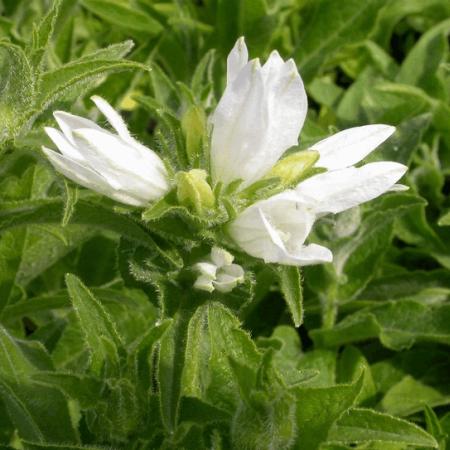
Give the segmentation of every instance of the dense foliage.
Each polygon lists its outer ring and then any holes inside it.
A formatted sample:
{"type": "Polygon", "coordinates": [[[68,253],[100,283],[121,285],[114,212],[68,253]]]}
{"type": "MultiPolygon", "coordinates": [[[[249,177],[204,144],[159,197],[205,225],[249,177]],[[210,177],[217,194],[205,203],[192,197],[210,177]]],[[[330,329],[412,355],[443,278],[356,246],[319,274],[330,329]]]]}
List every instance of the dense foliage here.
{"type": "Polygon", "coordinates": [[[346,450],[450,449],[450,161],[449,52],[450,4],[445,0],[63,0],[0,0],[0,447],[19,449],[255,449],[346,450]],[[55,124],[51,112],[60,109],[101,121],[88,96],[100,94],[120,110],[134,136],[166,158],[175,170],[195,167],[195,156],[208,154],[208,119],[225,85],[225,58],[239,36],[245,36],[251,55],[267,57],[273,49],[295,60],[306,86],[310,108],[300,141],[300,150],[339,129],[372,123],[396,125],[397,133],[367,159],[397,161],[410,166],[404,181],[410,190],[390,193],[368,204],[322,220],[315,228],[313,239],[333,249],[334,263],[300,269],[265,263],[236,252],[236,260],[246,268],[246,281],[230,293],[189,290],[194,278],[187,268],[207,254],[216,237],[208,231],[208,223],[220,223],[221,216],[203,217],[193,208],[177,206],[169,197],[146,209],[129,208],[75,185],[54,171],[40,149],[50,144],[43,127],[55,124]]]}

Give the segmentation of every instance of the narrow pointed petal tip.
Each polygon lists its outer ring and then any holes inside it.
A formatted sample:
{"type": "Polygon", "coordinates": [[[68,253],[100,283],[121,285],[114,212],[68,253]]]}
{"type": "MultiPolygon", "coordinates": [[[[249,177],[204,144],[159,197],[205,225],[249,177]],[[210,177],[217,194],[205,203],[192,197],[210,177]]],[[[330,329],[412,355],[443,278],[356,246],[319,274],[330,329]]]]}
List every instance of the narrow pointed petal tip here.
{"type": "Polygon", "coordinates": [[[396,128],[392,126],[383,124],[375,124],[351,128],[339,132],[314,144],[311,149],[318,151],[320,156],[316,165],[330,170],[336,170],[351,166],[358,163],[367,156],[386,140],[395,132],[396,128]]]}
{"type": "Polygon", "coordinates": [[[236,42],[233,48],[229,54],[227,60],[227,84],[232,83],[236,78],[241,70],[247,64],[248,60],[248,50],[245,41],[244,37],[242,35],[236,42]]]}
{"type": "Polygon", "coordinates": [[[120,114],[104,99],[99,96],[95,95],[91,97],[91,99],[102,113],[107,119],[110,124],[121,138],[127,141],[132,139],[127,127],[120,114]]]}
{"type": "Polygon", "coordinates": [[[405,165],[394,162],[376,162],[367,164],[359,168],[351,167],[328,172],[316,175],[299,184],[295,190],[301,201],[309,204],[316,214],[337,213],[344,211],[373,199],[392,189],[408,169],[405,165]]]}
{"type": "Polygon", "coordinates": [[[63,133],[56,129],[51,127],[45,127],[44,130],[48,136],[57,147],[60,152],[64,155],[78,161],[83,161],[84,159],[82,155],[76,148],[73,144],[73,139],[69,140],[63,133]]]}

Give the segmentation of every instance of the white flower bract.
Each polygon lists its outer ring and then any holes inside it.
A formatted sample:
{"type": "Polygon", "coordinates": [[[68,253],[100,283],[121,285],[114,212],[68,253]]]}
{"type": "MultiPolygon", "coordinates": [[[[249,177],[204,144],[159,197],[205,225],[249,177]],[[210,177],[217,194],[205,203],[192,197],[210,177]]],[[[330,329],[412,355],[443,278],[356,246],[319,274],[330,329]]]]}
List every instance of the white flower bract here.
{"type": "Polygon", "coordinates": [[[106,117],[117,134],[102,128],[90,120],[61,111],[54,112],[54,116],[62,131],[49,127],[45,129],[48,135],[58,149],[60,153],[45,147],[42,148],[55,169],[76,183],[100,193],[120,202],[135,206],[143,206],[150,202],[161,198],[169,189],[168,175],[163,162],[157,154],[134,139],[129,132],[120,115],[101,97],[95,96],[91,98],[98,108],[106,117]]]}

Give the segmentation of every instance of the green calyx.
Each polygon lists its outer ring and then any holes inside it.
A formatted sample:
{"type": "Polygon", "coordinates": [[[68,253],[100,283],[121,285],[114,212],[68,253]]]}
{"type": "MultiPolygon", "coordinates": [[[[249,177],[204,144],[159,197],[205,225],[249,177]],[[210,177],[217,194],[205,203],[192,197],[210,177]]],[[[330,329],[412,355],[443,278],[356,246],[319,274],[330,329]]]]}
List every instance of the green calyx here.
{"type": "Polygon", "coordinates": [[[288,155],[277,163],[266,176],[265,178],[269,178],[278,177],[284,186],[290,186],[300,181],[305,175],[311,167],[315,164],[319,157],[319,153],[314,150],[305,150],[288,155]]]}

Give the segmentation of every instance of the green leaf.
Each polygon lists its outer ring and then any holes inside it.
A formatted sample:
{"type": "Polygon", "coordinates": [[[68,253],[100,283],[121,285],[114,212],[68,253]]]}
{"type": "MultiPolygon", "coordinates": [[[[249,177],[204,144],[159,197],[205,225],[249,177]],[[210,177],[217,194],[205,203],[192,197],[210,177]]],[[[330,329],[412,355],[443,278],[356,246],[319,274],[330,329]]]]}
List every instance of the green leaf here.
{"type": "Polygon", "coordinates": [[[190,304],[186,294],[177,289],[165,285],[163,295],[176,297],[168,300],[172,302],[177,301],[179,307],[174,307],[175,311],[168,311],[167,307],[164,314],[173,313],[173,321],[161,340],[158,355],[157,377],[158,381],[160,396],[160,408],[162,421],[165,427],[169,432],[175,430],[177,424],[182,390],[182,375],[183,369],[186,359],[185,353],[186,349],[186,335],[190,319],[195,310],[195,303],[190,304]]]}
{"type": "Polygon", "coordinates": [[[296,435],[296,404],[293,396],[284,385],[273,365],[274,350],[269,348],[264,354],[256,373],[249,367],[237,362],[230,358],[231,366],[239,384],[242,399],[235,413],[232,421],[231,436],[233,447],[258,449],[263,448],[291,448],[296,435]]]}
{"type": "Polygon", "coordinates": [[[445,86],[445,78],[437,71],[444,63],[448,54],[448,35],[450,32],[450,19],[447,19],[434,27],[424,34],[408,54],[401,67],[397,77],[398,83],[411,84],[422,88],[432,96],[445,98],[446,87],[445,86]]]}
{"type": "Polygon", "coordinates": [[[437,380],[430,380],[434,383],[424,383],[428,381],[425,374],[424,381],[416,379],[410,375],[406,375],[397,383],[392,386],[385,394],[380,403],[381,409],[387,413],[399,416],[408,416],[423,409],[424,405],[428,405],[432,407],[450,404],[450,393],[444,386],[444,390],[437,382],[437,380]]]}
{"type": "Polygon", "coordinates": [[[107,385],[108,389],[103,397],[102,401],[97,404],[90,426],[95,432],[101,442],[113,442],[126,441],[129,437],[139,426],[145,413],[142,407],[143,405],[147,406],[146,401],[140,402],[137,396],[136,387],[131,381],[126,378],[114,378],[108,380],[107,385]]]}
{"type": "Polygon", "coordinates": [[[393,235],[393,222],[410,209],[424,204],[424,200],[409,194],[395,194],[380,199],[376,205],[372,204],[372,210],[366,220],[363,221],[356,234],[343,241],[334,251],[334,264],[337,273],[341,278],[338,294],[338,299],[349,299],[358,294],[374,275],[376,269],[388,248],[393,235]]]}
{"type": "Polygon", "coordinates": [[[191,422],[203,426],[208,423],[227,422],[230,420],[229,414],[211,404],[206,403],[194,397],[184,397],[181,399],[180,410],[180,423],[187,423],[191,422]]]}
{"type": "Polygon", "coordinates": [[[25,356],[22,351],[16,340],[8,333],[6,329],[0,326],[0,374],[2,378],[5,377],[13,380],[18,383],[23,380],[37,370],[25,356]]]}
{"type": "Polygon", "coordinates": [[[138,69],[143,70],[149,70],[148,67],[139,63],[125,60],[119,61],[97,58],[99,59],[84,59],[72,61],[61,67],[45,73],[42,75],[39,87],[39,94],[36,100],[36,111],[40,112],[44,110],[57,100],[68,93],[73,97],[79,93],[79,88],[89,83],[95,82],[100,76],[115,72],[138,69]]]}
{"type": "Polygon", "coordinates": [[[299,368],[300,360],[307,356],[302,354],[300,338],[296,329],[290,326],[284,325],[280,325],[275,328],[270,338],[259,337],[257,343],[260,348],[276,348],[273,358],[273,362],[274,366],[284,381],[286,385],[292,387],[301,384],[308,383],[318,375],[319,369],[317,366],[313,369],[303,369],[299,368]]]}
{"type": "Polygon", "coordinates": [[[400,299],[422,301],[427,304],[434,293],[437,296],[442,295],[445,299],[450,289],[450,281],[447,270],[441,270],[422,271],[417,270],[396,274],[383,276],[372,281],[359,295],[359,299],[376,300],[389,300],[400,299]]]}
{"type": "Polygon", "coordinates": [[[361,375],[363,376],[363,385],[359,394],[356,400],[356,404],[360,405],[362,404],[373,403],[373,401],[377,392],[374,382],[369,364],[361,352],[355,347],[350,346],[345,348],[340,357],[338,362],[336,378],[338,383],[347,383],[356,382],[361,375]]]}
{"type": "Polygon", "coordinates": [[[135,31],[143,33],[150,37],[159,34],[163,29],[162,25],[157,21],[147,14],[134,7],[129,7],[125,4],[123,2],[111,0],[82,0],[82,5],[90,11],[112,24],[126,29],[131,31],[135,31]]]}
{"type": "Polygon", "coordinates": [[[450,345],[450,305],[446,304],[433,306],[428,306],[412,301],[386,301],[379,305],[367,308],[348,316],[331,329],[313,330],[311,334],[316,345],[323,346],[335,346],[365,340],[371,338],[379,338],[382,344],[388,348],[395,350],[400,350],[411,347],[415,342],[432,342],[450,345]]]}
{"type": "Polygon", "coordinates": [[[305,386],[310,387],[328,387],[335,384],[336,380],[336,352],[331,350],[319,349],[314,349],[311,351],[304,353],[297,363],[298,369],[304,371],[316,371],[316,376],[305,382],[305,386]]]}
{"type": "Polygon", "coordinates": [[[33,31],[32,45],[29,51],[30,55],[30,60],[34,67],[38,69],[42,62],[43,56],[48,49],[49,43],[54,31],[55,23],[58,17],[59,10],[61,5],[61,0],[54,0],[49,10],[42,20],[35,28],[33,31]]]}
{"type": "Polygon", "coordinates": [[[19,269],[22,260],[21,257],[21,252],[17,252],[23,247],[26,234],[25,230],[20,230],[15,232],[11,231],[4,233],[0,238],[0,317],[4,310],[4,308],[8,306],[12,295],[16,279],[16,275],[19,269]]]}
{"type": "Polygon", "coordinates": [[[424,134],[430,125],[431,117],[430,113],[426,113],[406,120],[400,123],[397,127],[396,133],[391,137],[366,159],[368,161],[395,161],[407,165],[409,165],[417,148],[422,141],[424,134]]]}
{"type": "Polygon", "coordinates": [[[79,439],[66,399],[60,391],[28,381],[18,383],[4,379],[0,379],[0,394],[7,408],[10,417],[17,429],[20,437],[37,442],[59,442],[63,441],[77,443],[79,439]]]}
{"type": "Polygon", "coordinates": [[[79,320],[90,355],[90,362],[91,368],[94,373],[99,374],[104,364],[110,365],[114,368],[117,368],[119,361],[119,350],[122,344],[114,324],[105,309],[79,279],[73,275],[69,274],[66,277],[66,282],[73,306],[79,320]]]}
{"type": "Polygon", "coordinates": [[[450,226],[450,211],[445,213],[439,218],[438,223],[439,226],[450,226]]]}
{"type": "Polygon", "coordinates": [[[432,436],[416,425],[398,418],[381,413],[366,409],[354,408],[344,413],[330,430],[328,436],[328,440],[334,443],[351,444],[369,442],[385,442],[394,443],[398,442],[410,445],[416,447],[428,447],[437,448],[438,444],[432,436]]]}
{"type": "Polygon", "coordinates": [[[439,419],[433,409],[426,405],[425,404],[424,411],[426,426],[427,431],[434,437],[439,444],[439,449],[445,449],[445,444],[447,436],[443,429],[439,419]]]}
{"type": "Polygon", "coordinates": [[[165,319],[152,326],[146,333],[142,335],[130,346],[128,354],[128,361],[135,379],[136,385],[146,393],[146,390],[151,388],[153,366],[150,362],[150,356],[155,345],[169,328],[173,322],[171,319],[165,319]]]}
{"type": "Polygon", "coordinates": [[[310,388],[302,387],[295,389],[297,404],[297,416],[298,434],[296,442],[296,448],[304,448],[310,450],[315,450],[319,448],[320,443],[325,441],[329,431],[335,421],[348,409],[353,405],[356,398],[361,390],[363,382],[363,377],[361,376],[356,382],[350,385],[340,385],[323,388],[310,388]]]}
{"type": "Polygon", "coordinates": [[[260,0],[220,0],[216,2],[216,18],[215,22],[216,28],[216,35],[223,53],[228,52],[231,48],[237,36],[244,35],[247,39],[250,46],[260,53],[262,52],[269,41],[273,32],[275,31],[281,14],[276,8],[277,4],[275,2],[272,8],[268,8],[267,2],[260,0]]]}
{"type": "Polygon", "coordinates": [[[91,53],[86,54],[82,56],[78,59],[76,61],[80,63],[83,62],[94,62],[97,60],[112,60],[119,61],[129,54],[134,47],[134,42],[131,40],[127,40],[122,42],[114,44],[109,45],[106,47],[97,50],[91,53]]]}
{"type": "MultiPolygon", "coordinates": [[[[125,236],[129,239],[147,248],[154,250],[171,263],[173,262],[171,256],[165,253],[154,241],[149,234],[144,231],[134,220],[123,215],[114,213],[109,209],[80,200],[78,201],[72,214],[70,224],[86,225],[94,228],[112,231],[120,236],[125,236]]],[[[60,224],[64,206],[62,202],[58,199],[46,199],[44,200],[33,200],[0,204],[0,229],[3,230],[10,228],[33,224],[60,224]]]]}
{"type": "Polygon", "coordinates": [[[421,0],[409,0],[406,2],[402,0],[394,0],[387,3],[381,10],[377,18],[373,32],[371,34],[371,38],[382,45],[386,49],[388,46],[394,29],[397,24],[409,16],[421,14],[424,19],[428,19],[432,17],[436,20],[450,16],[450,7],[446,0],[428,0],[426,3],[421,0]]]}
{"type": "Polygon", "coordinates": [[[305,24],[299,38],[299,43],[295,51],[295,59],[299,63],[301,76],[308,83],[319,70],[325,61],[331,57],[339,49],[348,44],[354,44],[364,40],[370,32],[373,20],[380,8],[384,5],[385,1],[381,0],[366,0],[363,5],[358,0],[350,0],[343,3],[337,3],[332,0],[320,0],[309,4],[310,8],[304,15],[305,24]]]}
{"type": "Polygon", "coordinates": [[[397,83],[384,82],[380,82],[372,84],[363,97],[361,104],[367,116],[367,121],[397,124],[405,121],[422,114],[428,113],[434,107],[434,102],[432,98],[425,93],[422,89],[409,85],[397,83]]]}
{"type": "Polygon", "coordinates": [[[97,402],[101,399],[103,384],[99,379],[90,376],[71,373],[59,372],[46,372],[42,371],[33,374],[31,379],[38,384],[59,389],[66,394],[66,396],[78,402],[82,408],[89,408],[95,406],[97,402]]]}
{"type": "Polygon", "coordinates": [[[0,144],[7,140],[12,139],[19,131],[24,115],[34,100],[35,92],[35,81],[33,71],[29,61],[24,52],[20,47],[7,41],[0,41],[0,115],[2,118],[2,124],[0,128],[0,144]]]}
{"type": "Polygon", "coordinates": [[[233,413],[241,397],[239,387],[230,362],[229,356],[235,361],[256,370],[261,356],[247,333],[240,328],[240,324],[236,317],[225,307],[217,303],[210,302],[198,308],[191,318],[187,332],[185,358],[182,381],[182,391],[184,396],[197,397],[221,409],[233,413]]]}
{"type": "Polygon", "coordinates": [[[280,289],[286,302],[295,326],[298,327],[303,323],[303,296],[301,282],[301,275],[298,267],[290,266],[281,266],[276,270],[279,277],[280,289]]]}

